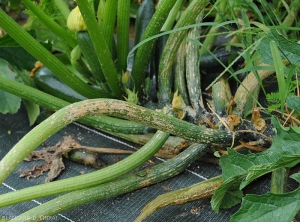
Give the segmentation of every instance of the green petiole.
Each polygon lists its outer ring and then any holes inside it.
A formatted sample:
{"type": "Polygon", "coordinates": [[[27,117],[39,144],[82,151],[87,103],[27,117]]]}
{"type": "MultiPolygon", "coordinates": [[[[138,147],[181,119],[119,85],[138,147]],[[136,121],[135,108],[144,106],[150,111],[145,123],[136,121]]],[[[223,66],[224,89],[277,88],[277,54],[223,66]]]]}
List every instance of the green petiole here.
{"type": "Polygon", "coordinates": [[[103,33],[99,27],[94,15],[94,13],[90,7],[85,0],[78,0],[77,3],[88,30],[91,40],[95,48],[96,54],[100,63],[102,70],[107,82],[107,84],[112,92],[112,93],[116,98],[120,98],[122,93],[122,88],[120,82],[118,78],[117,71],[112,60],[112,56],[107,44],[103,33]]]}
{"type": "Polygon", "coordinates": [[[129,0],[119,0],[118,2],[118,6],[117,27],[117,56],[118,60],[119,68],[121,72],[125,72],[127,69],[127,56],[129,49],[129,32],[130,12],[130,5],[131,1],[129,0]]]}
{"type": "Polygon", "coordinates": [[[102,22],[100,24],[101,29],[103,33],[103,35],[109,50],[112,54],[112,48],[114,39],[113,35],[115,26],[116,15],[117,11],[118,1],[112,0],[106,0],[102,18],[102,22]]]}

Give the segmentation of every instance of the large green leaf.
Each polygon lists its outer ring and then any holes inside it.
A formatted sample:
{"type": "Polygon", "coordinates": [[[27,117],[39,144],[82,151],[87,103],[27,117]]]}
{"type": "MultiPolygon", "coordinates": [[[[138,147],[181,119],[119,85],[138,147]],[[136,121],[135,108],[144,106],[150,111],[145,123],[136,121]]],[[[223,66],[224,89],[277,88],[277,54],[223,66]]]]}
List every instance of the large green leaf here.
{"type": "Polygon", "coordinates": [[[244,155],[230,149],[228,151],[228,155],[221,157],[220,165],[221,165],[223,173],[223,183],[216,191],[213,196],[211,203],[214,210],[218,212],[220,208],[227,207],[224,198],[228,192],[233,193],[232,188],[236,187],[237,182],[240,187],[235,189],[241,190],[252,181],[261,176],[276,169],[283,167],[291,167],[300,162],[300,151],[299,147],[300,143],[300,138],[298,133],[291,128],[283,128],[274,116],[272,120],[277,132],[277,133],[273,138],[273,142],[271,147],[268,150],[261,153],[244,155]]]}
{"type": "Polygon", "coordinates": [[[275,194],[269,193],[262,195],[246,195],[243,200],[241,208],[231,217],[231,221],[234,222],[242,221],[243,222],[251,222],[253,221],[258,222],[273,221],[288,222],[292,221],[295,216],[300,209],[300,190],[298,189],[292,192],[283,194],[275,194]]]}
{"type": "MultiPolygon", "coordinates": [[[[2,90],[0,90],[0,112],[4,114],[9,113],[11,113],[12,114],[17,112],[19,108],[21,103],[21,99],[18,97],[12,94],[6,92],[2,90]]],[[[0,75],[10,79],[15,79],[16,75],[16,74],[13,70],[13,69],[7,61],[0,58],[0,75]]]]}

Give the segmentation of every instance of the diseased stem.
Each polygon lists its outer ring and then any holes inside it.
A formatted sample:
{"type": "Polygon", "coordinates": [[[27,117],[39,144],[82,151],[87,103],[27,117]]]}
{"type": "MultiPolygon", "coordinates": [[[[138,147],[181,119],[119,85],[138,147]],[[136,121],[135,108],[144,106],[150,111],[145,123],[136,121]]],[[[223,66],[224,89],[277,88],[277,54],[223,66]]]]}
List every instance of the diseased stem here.
{"type": "MultiPolygon", "coordinates": [[[[192,40],[198,41],[201,31],[201,27],[194,27],[194,28],[190,30],[187,37],[191,40],[187,43],[186,51],[187,49],[186,56],[186,76],[187,88],[189,96],[189,99],[192,106],[195,110],[198,115],[203,111],[204,107],[202,96],[201,87],[201,77],[199,67],[199,45],[194,43],[192,40]]],[[[200,23],[202,22],[203,14],[203,9],[200,14],[198,16],[195,21],[196,23],[200,23]]]]}
{"type": "MultiPolygon", "coordinates": [[[[172,33],[169,37],[160,60],[159,69],[158,81],[159,89],[159,101],[163,104],[169,104],[171,101],[171,94],[172,94],[171,90],[170,81],[171,69],[176,58],[177,53],[181,43],[184,39],[188,30],[187,29],[172,33]]],[[[194,23],[196,18],[203,9],[208,3],[208,0],[197,1],[192,1],[187,8],[180,18],[175,27],[176,28],[183,27],[194,23]]]]}
{"type": "Polygon", "coordinates": [[[204,144],[194,144],[174,158],[148,169],[140,171],[134,174],[121,179],[100,185],[82,190],[74,191],[72,192],[49,201],[18,216],[24,218],[38,218],[41,216],[53,216],[64,211],[93,201],[105,199],[120,195],[165,180],[174,176],[182,171],[191,163],[208,150],[208,146],[204,144]]]}
{"type": "MultiPolygon", "coordinates": [[[[234,100],[237,105],[236,107],[236,111],[235,111],[237,114],[242,116],[245,110],[245,106],[247,103],[253,92],[255,92],[260,86],[259,81],[257,77],[254,72],[250,72],[243,81],[242,83],[237,90],[234,97],[234,100]]],[[[258,77],[259,77],[261,81],[269,76],[275,72],[275,70],[271,69],[273,70],[261,70],[257,71],[258,77]]],[[[260,66],[269,68],[270,66],[266,64],[260,64],[260,66]]],[[[286,61],[282,61],[285,65],[289,62],[286,61]]]]}
{"type": "Polygon", "coordinates": [[[175,92],[177,89],[180,96],[181,96],[184,101],[186,105],[190,105],[189,100],[187,90],[185,75],[185,70],[186,66],[185,64],[186,46],[186,42],[182,42],[178,50],[177,56],[176,57],[176,61],[174,66],[175,78],[174,84],[175,92]]]}
{"type": "Polygon", "coordinates": [[[224,78],[222,78],[212,86],[212,91],[214,108],[216,113],[220,116],[222,117],[222,116],[226,115],[226,112],[230,97],[231,96],[227,94],[226,87],[227,89],[226,84],[229,84],[225,82],[224,78]]]}
{"type": "Polygon", "coordinates": [[[222,176],[218,176],[199,183],[183,189],[177,190],[163,194],[159,196],[155,199],[147,204],[142,210],[141,214],[135,219],[135,222],[138,222],[143,221],[149,216],[157,210],[166,206],[173,205],[183,204],[192,201],[211,197],[216,189],[222,184],[222,176]]]}
{"type": "MultiPolygon", "coordinates": [[[[173,136],[170,136],[158,153],[175,155],[179,153],[182,150],[191,144],[186,140],[178,137],[173,136]]],[[[121,138],[132,142],[138,144],[142,145],[146,143],[153,135],[153,133],[143,134],[134,134],[116,133],[110,133],[113,135],[119,138],[121,138]]]]}

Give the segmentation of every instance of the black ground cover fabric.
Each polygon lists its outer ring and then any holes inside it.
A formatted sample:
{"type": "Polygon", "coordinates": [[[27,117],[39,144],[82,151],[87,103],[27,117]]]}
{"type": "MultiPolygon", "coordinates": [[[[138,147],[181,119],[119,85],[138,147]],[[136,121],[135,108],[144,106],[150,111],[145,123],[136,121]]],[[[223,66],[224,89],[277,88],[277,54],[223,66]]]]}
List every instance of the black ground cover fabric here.
{"type": "MultiPolygon", "coordinates": [[[[97,221],[115,221],[113,222],[133,221],[137,216],[145,205],[159,195],[168,192],[164,189],[167,187],[171,190],[183,188],[204,180],[221,174],[221,170],[219,166],[199,162],[195,162],[189,168],[179,175],[173,178],[158,184],[110,199],[95,202],[69,210],[61,214],[48,219],[47,221],[67,222],[68,221],[84,221],[88,222],[97,221]]],[[[167,207],[161,209],[149,217],[146,221],[229,221],[231,215],[237,210],[239,206],[233,208],[228,210],[221,210],[219,214],[214,213],[210,206],[210,200],[201,200],[185,204],[167,207]],[[196,208],[196,213],[192,210],[196,208]]],[[[100,147],[108,147],[134,150],[137,146],[128,142],[110,136],[102,133],[91,128],[87,128],[76,123],[68,126],[60,131],[45,142],[44,146],[53,146],[66,135],[73,135],[82,145],[100,147]]],[[[17,114],[11,115],[6,115],[0,114],[0,159],[30,130],[25,110],[22,108],[17,114]]],[[[37,162],[23,162],[0,187],[0,194],[3,194],[38,184],[44,183],[45,175],[39,178],[27,180],[19,177],[20,173],[24,170],[32,167],[37,162]]],[[[52,196],[47,198],[39,199],[0,209],[0,218],[6,219],[13,218],[30,209],[53,198],[52,196]]],[[[67,160],[64,160],[66,168],[58,179],[62,179],[96,170],[67,160]]],[[[267,177],[262,180],[257,181],[251,185],[250,190],[260,194],[268,191],[269,187],[269,178],[267,177]]],[[[104,155],[103,159],[111,164],[118,158],[125,158],[125,155],[104,155]]],[[[156,163],[163,161],[154,157],[152,160],[156,163]]],[[[147,162],[143,167],[150,166],[147,162]]],[[[44,147],[40,145],[39,149],[44,147]]]]}

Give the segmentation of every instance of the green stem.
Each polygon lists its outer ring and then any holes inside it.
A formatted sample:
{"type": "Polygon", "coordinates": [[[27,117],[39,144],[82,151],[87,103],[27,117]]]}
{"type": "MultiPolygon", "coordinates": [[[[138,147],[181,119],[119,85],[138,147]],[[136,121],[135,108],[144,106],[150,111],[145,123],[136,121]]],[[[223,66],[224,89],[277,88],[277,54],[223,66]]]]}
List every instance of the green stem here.
{"type": "MultiPolygon", "coordinates": [[[[95,172],[58,181],[48,183],[31,187],[1,195],[0,207],[2,207],[30,200],[70,191],[78,190],[90,187],[111,181],[128,172],[134,169],[142,164],[156,153],[168,138],[169,134],[158,130],[151,140],[140,149],[131,155],[119,162],[95,172]]],[[[35,148],[50,135],[51,135],[68,123],[81,116],[94,114],[100,111],[96,109],[84,111],[80,109],[80,104],[74,104],[59,111],[32,130],[16,144],[8,154],[1,160],[0,165],[1,172],[0,179],[3,181],[8,175],[11,168],[9,165],[14,167],[35,148]],[[53,124],[52,126],[48,127],[44,124],[53,124]]]]}
{"type": "MultiPolygon", "coordinates": [[[[177,53],[181,43],[184,39],[188,30],[183,30],[178,32],[170,34],[162,55],[159,66],[158,84],[159,86],[159,99],[162,104],[169,104],[171,100],[171,90],[170,81],[171,69],[176,58],[177,53]]],[[[176,28],[183,27],[191,24],[195,22],[195,20],[199,14],[209,2],[208,0],[196,1],[192,1],[187,8],[180,18],[175,27],[176,28]]]]}
{"type": "Polygon", "coordinates": [[[114,65],[110,51],[107,44],[104,36],[99,27],[92,10],[86,2],[85,0],[78,0],[77,3],[86,25],[96,52],[99,61],[104,75],[106,79],[108,85],[112,92],[115,97],[120,98],[122,93],[122,88],[120,82],[118,78],[117,71],[114,65]]]}
{"type": "Polygon", "coordinates": [[[107,0],[105,4],[104,13],[102,18],[103,20],[100,26],[102,30],[104,38],[108,47],[108,48],[112,54],[112,48],[113,34],[115,26],[116,14],[117,13],[118,1],[114,0],[107,0]]]}
{"type": "MultiPolygon", "coordinates": [[[[1,89],[18,96],[46,108],[50,110],[56,111],[70,104],[70,103],[36,89],[20,83],[16,81],[6,78],[0,75],[0,89],[1,89]]],[[[136,123],[122,119],[118,119],[107,116],[96,116],[92,117],[89,117],[81,119],[78,121],[109,133],[115,132],[127,134],[131,133],[132,134],[143,134],[149,132],[149,128],[141,124],[136,123]]]]}
{"type": "Polygon", "coordinates": [[[77,44],[76,39],[62,27],[58,24],[51,18],[44,13],[39,7],[30,0],[22,0],[23,2],[26,6],[39,20],[43,25],[45,25],[48,29],[59,37],[64,41],[68,43],[71,48],[74,48],[77,44]]]}
{"type": "MultiPolygon", "coordinates": [[[[154,45],[155,39],[146,42],[138,48],[137,53],[136,51],[135,59],[133,64],[132,75],[134,82],[135,88],[137,92],[140,92],[144,85],[145,75],[149,59],[150,59],[151,53],[154,45]]],[[[153,16],[151,20],[146,29],[142,38],[142,41],[146,39],[159,33],[169,13],[173,6],[176,2],[175,0],[166,0],[160,2],[159,6],[153,16]]]]}
{"type": "Polygon", "coordinates": [[[117,27],[117,55],[119,67],[121,72],[125,72],[127,69],[127,57],[129,50],[129,32],[130,12],[130,5],[131,1],[129,0],[119,0],[118,2],[118,6],[117,27]]]}
{"type": "Polygon", "coordinates": [[[160,182],[176,175],[182,171],[191,163],[206,152],[209,146],[202,144],[194,144],[177,156],[170,160],[150,168],[150,169],[140,171],[134,174],[121,179],[96,186],[82,190],[75,191],[54,199],[46,203],[32,209],[20,215],[19,218],[38,218],[41,216],[52,216],[75,207],[98,200],[102,200],[130,192],[152,184],[160,182]]]}
{"type": "Polygon", "coordinates": [[[99,25],[101,25],[101,24],[103,21],[104,10],[106,2],[106,0],[100,0],[99,3],[97,11],[97,16],[99,25]]]}
{"type": "Polygon", "coordinates": [[[157,210],[162,208],[166,206],[173,205],[183,204],[192,201],[211,197],[216,189],[222,184],[222,176],[218,176],[199,183],[183,189],[177,190],[163,194],[159,196],[155,199],[147,204],[142,210],[141,214],[135,219],[135,222],[143,221],[153,213],[157,210]]]}
{"type": "Polygon", "coordinates": [[[41,62],[50,69],[51,69],[56,76],[63,82],[72,88],[79,93],[88,98],[104,97],[109,98],[110,96],[109,94],[100,92],[93,88],[89,86],[80,79],[69,69],[45,48],[39,43],[29,34],[23,29],[7,15],[5,13],[3,10],[0,10],[0,27],[2,28],[16,41],[28,52],[34,57],[41,62]]]}

